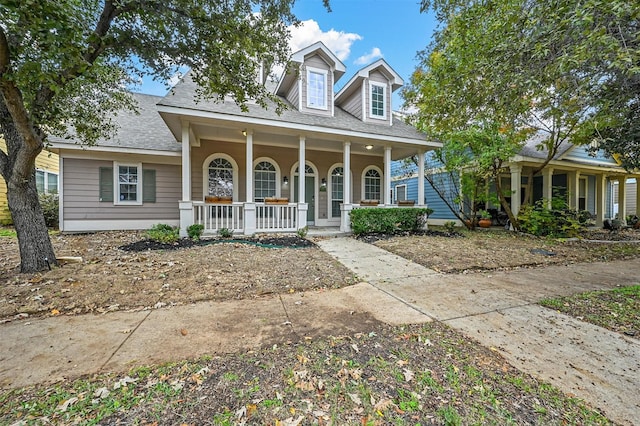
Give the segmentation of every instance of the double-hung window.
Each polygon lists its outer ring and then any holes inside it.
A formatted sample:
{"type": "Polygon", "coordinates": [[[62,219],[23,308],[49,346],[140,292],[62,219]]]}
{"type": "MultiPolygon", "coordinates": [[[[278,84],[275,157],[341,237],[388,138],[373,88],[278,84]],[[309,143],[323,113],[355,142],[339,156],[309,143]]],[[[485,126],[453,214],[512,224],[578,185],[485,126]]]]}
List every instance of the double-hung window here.
{"type": "Polygon", "coordinates": [[[307,107],[319,109],[327,109],[327,71],[323,70],[308,68],[307,71],[307,107]]]}
{"type": "Polygon", "coordinates": [[[385,103],[385,86],[379,84],[371,83],[370,86],[371,99],[370,100],[370,115],[375,118],[379,118],[383,119],[386,118],[385,103]]]}
{"type": "Polygon", "coordinates": [[[116,167],[115,179],[116,197],[116,204],[142,204],[142,189],[141,182],[142,168],[141,164],[117,164],[116,167]]]}
{"type": "Polygon", "coordinates": [[[58,174],[43,170],[36,170],[36,185],[38,193],[51,193],[53,194],[58,193],[58,174]]]}

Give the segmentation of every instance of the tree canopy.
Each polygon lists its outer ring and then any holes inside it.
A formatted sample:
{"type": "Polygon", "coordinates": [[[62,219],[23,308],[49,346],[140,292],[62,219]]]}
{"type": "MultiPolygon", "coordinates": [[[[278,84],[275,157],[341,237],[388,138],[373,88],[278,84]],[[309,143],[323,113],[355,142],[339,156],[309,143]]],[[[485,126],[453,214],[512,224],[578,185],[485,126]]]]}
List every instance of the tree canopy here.
{"type": "Polygon", "coordinates": [[[37,199],[34,162],[50,135],[69,137],[70,128],[74,137],[85,143],[92,143],[113,130],[110,119],[116,109],[135,107],[127,90],[144,75],[149,74],[164,82],[181,67],[189,67],[193,79],[200,85],[200,96],[219,99],[231,95],[241,106],[251,99],[262,105],[272,96],[256,78],[261,64],[269,65],[286,62],[289,56],[287,26],[297,21],[291,11],[294,0],[61,0],[53,1],[31,0],[3,0],[0,4],[0,136],[7,141],[7,152],[0,151],[0,171],[7,184],[9,206],[19,239],[23,271],[35,271],[48,267],[55,259],[37,199]]]}

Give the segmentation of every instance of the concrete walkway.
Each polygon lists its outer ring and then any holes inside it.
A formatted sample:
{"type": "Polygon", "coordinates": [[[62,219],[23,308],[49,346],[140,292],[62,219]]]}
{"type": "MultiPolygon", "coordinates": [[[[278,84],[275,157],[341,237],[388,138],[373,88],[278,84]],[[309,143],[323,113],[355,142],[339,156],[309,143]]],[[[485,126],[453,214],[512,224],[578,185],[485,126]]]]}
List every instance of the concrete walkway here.
{"type": "Polygon", "coordinates": [[[211,302],[140,312],[117,312],[101,315],[61,316],[16,321],[0,325],[0,388],[9,388],[73,378],[98,372],[125,372],[133,366],[194,358],[207,354],[229,353],[324,336],[367,331],[377,320],[392,324],[415,323],[440,320],[499,352],[516,367],[585,400],[620,424],[640,424],[640,402],[637,391],[640,383],[640,342],[537,306],[535,302],[544,297],[639,283],[640,259],[627,261],[481,274],[442,275],[371,245],[344,237],[321,240],[318,245],[361,277],[363,283],[338,290],[310,292],[239,301],[211,302]]]}
{"type": "Polygon", "coordinates": [[[539,306],[534,303],[545,297],[565,295],[586,291],[640,283],[640,259],[618,262],[574,265],[481,274],[442,275],[373,246],[348,238],[336,238],[320,241],[320,246],[374,287],[397,299],[424,315],[443,322],[490,348],[495,349],[519,369],[556,386],[568,394],[575,395],[601,410],[611,419],[622,424],[640,424],[640,342],[539,306]]]}

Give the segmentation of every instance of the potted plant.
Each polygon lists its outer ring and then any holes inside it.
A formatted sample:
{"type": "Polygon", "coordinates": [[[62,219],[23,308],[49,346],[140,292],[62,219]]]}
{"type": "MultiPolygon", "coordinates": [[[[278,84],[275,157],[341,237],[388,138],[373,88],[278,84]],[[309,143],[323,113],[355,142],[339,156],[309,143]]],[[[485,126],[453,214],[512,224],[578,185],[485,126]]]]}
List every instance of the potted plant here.
{"type": "Polygon", "coordinates": [[[481,228],[487,228],[491,227],[492,223],[492,218],[490,213],[485,210],[480,210],[478,213],[480,217],[478,224],[481,228]]]}

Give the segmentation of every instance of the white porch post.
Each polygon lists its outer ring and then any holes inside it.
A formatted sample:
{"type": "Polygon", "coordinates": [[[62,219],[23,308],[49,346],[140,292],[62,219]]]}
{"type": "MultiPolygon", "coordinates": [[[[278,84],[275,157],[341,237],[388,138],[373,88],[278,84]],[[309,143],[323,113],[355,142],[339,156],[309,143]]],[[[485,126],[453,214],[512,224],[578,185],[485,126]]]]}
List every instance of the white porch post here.
{"type": "Polygon", "coordinates": [[[191,199],[191,160],[190,156],[191,152],[190,133],[190,126],[188,122],[182,122],[182,153],[181,157],[182,175],[182,199],[179,203],[180,223],[180,236],[184,237],[188,236],[187,229],[192,224],[194,219],[193,214],[193,205],[191,199]]]}
{"type": "Polygon", "coordinates": [[[391,178],[390,180],[391,174],[391,147],[384,147],[384,192],[385,190],[384,197],[384,206],[391,206],[391,178]]]}
{"type": "Polygon", "coordinates": [[[350,223],[350,211],[352,210],[351,189],[350,154],[350,142],[343,142],[343,168],[344,172],[343,181],[343,202],[341,206],[341,221],[340,230],[343,232],[348,232],[351,230],[350,223]]]}
{"type": "Polygon", "coordinates": [[[421,206],[425,205],[425,170],[424,172],[425,166],[425,152],[421,149],[418,153],[418,196],[417,205],[421,206]]]}
{"type": "Polygon", "coordinates": [[[543,198],[546,203],[548,208],[551,208],[551,206],[553,195],[553,189],[552,180],[554,169],[550,167],[543,169],[542,173],[543,181],[543,198]]]}
{"type": "Polygon", "coordinates": [[[606,178],[604,174],[597,174],[596,177],[596,206],[595,204],[596,212],[596,227],[602,227],[604,222],[606,210],[606,178]]]}
{"type": "Polygon", "coordinates": [[[245,189],[246,191],[244,209],[244,235],[251,235],[255,233],[256,225],[256,206],[254,202],[253,175],[253,131],[246,131],[246,150],[245,167],[246,171],[245,176],[245,189]]]}
{"type": "Polygon", "coordinates": [[[511,208],[513,215],[517,217],[521,206],[521,186],[522,166],[518,165],[510,165],[511,179],[511,208]]]}
{"type": "Polygon", "coordinates": [[[308,204],[305,199],[306,193],[305,179],[306,153],[306,140],[305,136],[300,136],[299,139],[298,180],[298,221],[297,228],[300,229],[304,228],[307,224],[307,220],[308,204]]]}
{"type": "Polygon", "coordinates": [[[581,177],[580,171],[575,171],[570,175],[571,183],[571,191],[569,195],[569,200],[570,207],[574,208],[576,211],[579,210],[580,184],[580,175],[581,177]]]}
{"type": "Polygon", "coordinates": [[[624,176],[619,178],[618,191],[618,217],[626,226],[626,207],[627,203],[626,196],[626,177],[624,176]]]}

